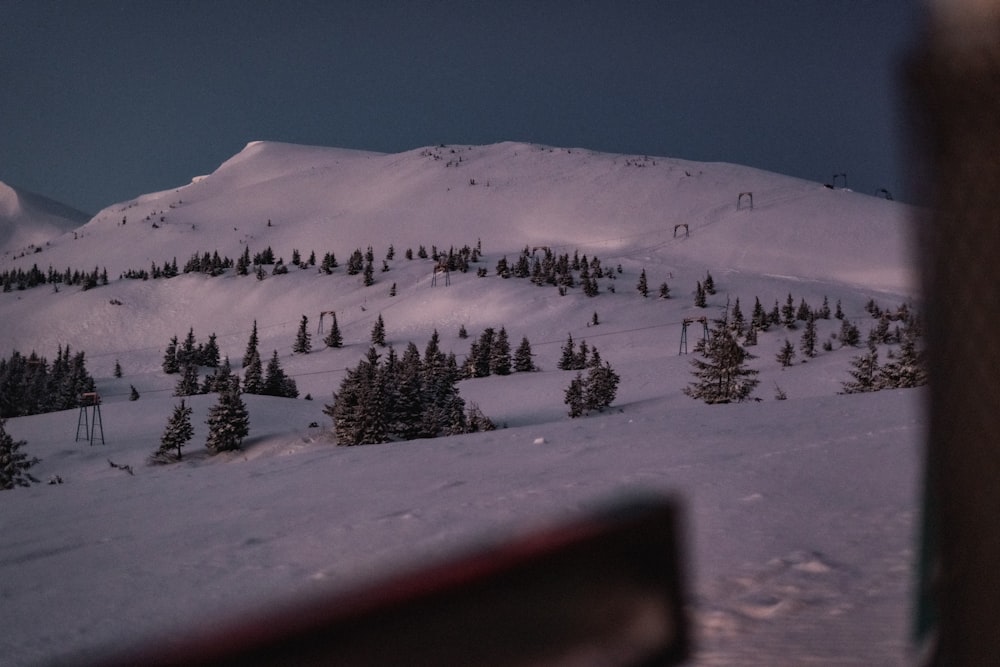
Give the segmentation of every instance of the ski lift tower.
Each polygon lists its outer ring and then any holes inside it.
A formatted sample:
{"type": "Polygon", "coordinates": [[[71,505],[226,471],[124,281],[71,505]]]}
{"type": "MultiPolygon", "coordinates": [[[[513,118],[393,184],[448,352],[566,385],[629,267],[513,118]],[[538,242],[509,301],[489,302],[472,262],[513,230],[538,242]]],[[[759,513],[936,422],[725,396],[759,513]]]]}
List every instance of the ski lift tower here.
{"type": "Polygon", "coordinates": [[[81,429],[92,447],[95,442],[95,436],[99,431],[100,444],[105,444],[103,425],[100,408],[101,398],[97,392],[86,392],[81,395],[80,402],[80,409],[75,441],[79,441],[81,437],[81,429]]]}
{"type": "Polygon", "coordinates": [[[681,340],[679,350],[679,355],[687,354],[688,350],[687,341],[687,331],[689,325],[700,322],[702,324],[703,332],[703,339],[706,343],[710,337],[707,319],[708,317],[703,316],[699,317],[694,317],[684,318],[682,325],[681,340]]]}

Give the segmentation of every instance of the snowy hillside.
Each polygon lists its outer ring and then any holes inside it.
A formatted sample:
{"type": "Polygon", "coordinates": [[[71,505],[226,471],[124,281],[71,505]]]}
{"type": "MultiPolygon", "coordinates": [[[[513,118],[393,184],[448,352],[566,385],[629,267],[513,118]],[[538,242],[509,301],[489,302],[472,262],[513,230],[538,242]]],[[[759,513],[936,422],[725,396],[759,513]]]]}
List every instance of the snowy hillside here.
{"type": "Polygon", "coordinates": [[[914,211],[899,203],[738,166],[515,144],[431,147],[392,155],[254,141],[212,173],[181,187],[114,205],[29,257],[0,259],[0,270],[107,268],[108,284],[89,289],[49,285],[0,294],[0,354],[35,351],[51,360],[65,344],[84,352],[102,395],[105,446],[74,442],[78,411],[10,419],[6,430],[42,461],[31,471],[46,484],[0,494],[0,596],[1,654],[16,665],[103,653],[148,637],[199,626],[206,612],[222,613],[347,587],[411,564],[430,560],[636,492],[679,493],[685,503],[697,664],[904,664],[922,424],[921,389],[840,395],[858,348],[841,345],[839,319],[818,319],[818,352],[782,368],[775,356],[786,339],[799,348],[803,327],[770,326],[751,348],[760,383],[749,403],[708,406],[685,396],[694,346],[703,330],[685,318],[718,317],[738,300],[747,318],[754,306],[838,304],[863,337],[877,324],[864,306],[920,308],[908,239],[914,211]],[[355,448],[334,447],[324,405],[369,347],[371,329],[380,315],[397,354],[412,340],[421,350],[434,330],[461,362],[485,327],[505,328],[512,343],[529,338],[539,372],[463,380],[460,393],[503,428],[494,432],[355,448]],[[147,466],[175,404],[176,377],[160,369],[167,342],[192,330],[201,343],[212,333],[237,370],[255,320],[264,357],[275,351],[307,400],[247,396],[251,432],[240,454],[207,456],[205,419],[215,396],[193,396],[195,435],[181,464],[147,466]],[[569,420],[562,396],[574,373],[556,368],[567,335],[594,346],[622,377],[609,412],[569,420]],[[496,275],[499,260],[515,261],[523,249],[600,260],[599,295],[496,275]],[[119,279],[119,275],[215,252],[232,260],[270,248],[289,266],[288,274],[187,273],[168,279],[119,279]],[[481,247],[481,260],[434,282],[433,261],[416,256],[421,248],[481,247]],[[350,254],[371,247],[375,260],[374,285],[344,270],[350,254]],[[320,313],[336,311],[345,347],[323,348],[320,313]],[[291,354],[301,316],[308,318],[312,352],[291,354]],[[692,293],[710,274],[718,291],[697,308],[692,293]],[[328,251],[340,264],[329,276],[317,267],[328,251]],[[643,298],[635,287],[645,271],[651,294],[643,298]],[[301,253],[303,269],[291,264],[293,249],[301,253]],[[657,298],[660,284],[669,285],[670,299],[657,298]],[[131,465],[134,476],[108,465],[131,465]]]}
{"type": "Polygon", "coordinates": [[[36,194],[17,189],[0,182],[0,255],[4,260],[23,253],[33,253],[38,248],[43,247],[46,242],[83,224],[88,218],[87,214],[58,203],[36,194]]]}

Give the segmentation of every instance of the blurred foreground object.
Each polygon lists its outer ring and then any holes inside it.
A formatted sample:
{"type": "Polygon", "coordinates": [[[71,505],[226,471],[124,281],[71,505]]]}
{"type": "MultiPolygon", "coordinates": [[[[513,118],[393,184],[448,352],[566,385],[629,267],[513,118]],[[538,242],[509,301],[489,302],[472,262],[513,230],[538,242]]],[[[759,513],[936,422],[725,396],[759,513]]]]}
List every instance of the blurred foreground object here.
{"type": "Polygon", "coordinates": [[[954,665],[995,664],[1000,650],[1000,530],[1000,365],[1000,299],[990,286],[983,291],[971,287],[970,280],[987,287],[1000,282],[1000,2],[989,0],[938,0],[929,4],[929,20],[925,40],[909,65],[910,89],[914,99],[914,128],[926,163],[917,183],[932,212],[921,228],[929,349],[931,357],[930,425],[927,454],[923,541],[917,635],[924,648],[924,665],[954,665]]]}
{"type": "Polygon", "coordinates": [[[679,564],[677,510],[674,502],[658,500],[625,504],[566,525],[540,531],[472,555],[396,577],[370,587],[236,621],[223,630],[164,641],[104,663],[126,665],[404,665],[466,666],[563,665],[675,665],[687,656],[689,648],[679,564]]]}

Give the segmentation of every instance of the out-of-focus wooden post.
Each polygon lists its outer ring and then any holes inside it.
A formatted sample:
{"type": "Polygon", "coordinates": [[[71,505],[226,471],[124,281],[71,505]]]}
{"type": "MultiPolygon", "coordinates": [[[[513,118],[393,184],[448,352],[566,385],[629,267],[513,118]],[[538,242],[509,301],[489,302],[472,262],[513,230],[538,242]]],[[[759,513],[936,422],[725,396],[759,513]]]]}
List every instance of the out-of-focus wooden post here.
{"type": "Polygon", "coordinates": [[[935,647],[926,664],[943,665],[997,664],[1000,659],[1000,330],[1000,99],[1000,2],[993,0],[939,0],[930,3],[925,41],[908,66],[918,143],[927,162],[918,184],[928,196],[931,211],[924,222],[921,239],[926,283],[928,343],[931,361],[930,422],[927,457],[923,587],[919,630],[935,647]]]}

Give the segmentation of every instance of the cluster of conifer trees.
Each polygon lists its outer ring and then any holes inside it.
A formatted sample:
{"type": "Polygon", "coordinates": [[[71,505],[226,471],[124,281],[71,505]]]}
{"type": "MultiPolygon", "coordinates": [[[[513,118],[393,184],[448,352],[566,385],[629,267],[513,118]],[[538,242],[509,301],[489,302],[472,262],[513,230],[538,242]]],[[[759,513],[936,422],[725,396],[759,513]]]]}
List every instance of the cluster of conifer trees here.
{"type": "Polygon", "coordinates": [[[604,269],[596,256],[588,260],[586,255],[581,256],[576,250],[571,258],[568,253],[557,255],[548,247],[531,249],[526,246],[514,262],[509,262],[506,256],[497,261],[495,273],[502,278],[529,278],[532,283],[540,286],[549,285],[558,287],[561,294],[565,294],[567,290],[579,285],[587,296],[597,296],[600,292],[597,280],[606,277],[611,280],[615,280],[615,273],[604,269]]]}
{"type": "Polygon", "coordinates": [[[233,381],[237,382],[239,390],[243,393],[296,398],[299,393],[294,379],[284,373],[276,349],[265,368],[259,352],[257,326],[255,320],[243,360],[243,377],[241,385],[238,377],[233,373],[227,356],[221,361],[215,333],[211,334],[206,344],[197,343],[192,327],[181,344],[176,335],[171,338],[165,351],[162,366],[163,371],[168,374],[181,374],[175,389],[175,396],[187,396],[201,393],[220,392],[227,390],[233,381]],[[215,369],[202,379],[201,372],[202,367],[215,369]]]}
{"type": "Polygon", "coordinates": [[[56,271],[50,266],[46,272],[41,271],[35,263],[28,271],[19,268],[3,271],[0,275],[0,282],[3,292],[20,291],[46,284],[52,284],[57,290],[59,285],[78,286],[85,290],[108,284],[107,270],[95,267],[91,272],[67,269],[62,272],[56,271]]]}
{"type": "Polygon", "coordinates": [[[410,342],[400,358],[390,345],[384,360],[373,346],[356,367],[348,370],[333,398],[333,403],[325,406],[324,411],[332,419],[337,443],[347,446],[434,437],[492,429],[496,426],[474,405],[467,410],[456,386],[462,375],[454,354],[445,354],[439,349],[439,333],[435,330],[425,348],[423,358],[414,343],[410,342]]]}
{"type": "Polygon", "coordinates": [[[33,352],[26,357],[15,350],[8,359],[0,359],[0,418],[23,416],[68,409],[78,407],[81,394],[94,391],[95,383],[86,368],[84,352],[72,353],[69,347],[60,346],[55,361],[50,365],[46,359],[33,352]]]}

